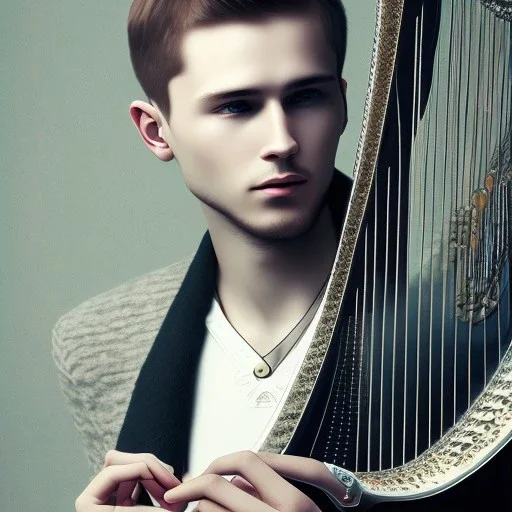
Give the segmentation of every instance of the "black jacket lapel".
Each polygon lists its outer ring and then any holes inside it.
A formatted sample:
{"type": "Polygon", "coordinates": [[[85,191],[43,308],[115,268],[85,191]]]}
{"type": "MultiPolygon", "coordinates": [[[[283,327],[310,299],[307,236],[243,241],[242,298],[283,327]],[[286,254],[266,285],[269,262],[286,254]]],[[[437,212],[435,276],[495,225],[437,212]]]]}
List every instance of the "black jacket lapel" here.
{"type": "Polygon", "coordinates": [[[120,451],[134,453],[147,452],[155,454],[161,460],[173,466],[177,477],[181,479],[183,473],[186,469],[197,367],[205,336],[205,318],[210,308],[214,293],[216,274],[216,260],[210,236],[206,232],[181,286],[168,312],[138,377],[116,447],[120,451]]]}

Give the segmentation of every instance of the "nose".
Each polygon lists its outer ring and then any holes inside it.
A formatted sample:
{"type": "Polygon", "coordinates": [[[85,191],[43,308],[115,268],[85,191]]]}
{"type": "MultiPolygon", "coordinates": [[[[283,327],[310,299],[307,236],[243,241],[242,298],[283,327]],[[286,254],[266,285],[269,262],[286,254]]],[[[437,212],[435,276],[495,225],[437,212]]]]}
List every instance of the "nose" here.
{"type": "Polygon", "coordinates": [[[293,137],[290,131],[286,114],[281,104],[273,104],[268,106],[268,112],[263,124],[263,128],[266,138],[266,142],[263,147],[260,155],[262,159],[282,158],[286,158],[294,154],[298,151],[299,147],[297,140],[293,137]]]}

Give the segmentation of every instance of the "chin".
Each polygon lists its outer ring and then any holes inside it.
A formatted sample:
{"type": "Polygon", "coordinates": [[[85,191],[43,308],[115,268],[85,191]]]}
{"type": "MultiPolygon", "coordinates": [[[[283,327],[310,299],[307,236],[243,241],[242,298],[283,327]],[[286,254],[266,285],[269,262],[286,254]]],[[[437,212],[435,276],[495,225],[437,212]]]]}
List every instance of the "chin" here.
{"type": "Polygon", "coordinates": [[[232,225],[242,232],[262,242],[292,241],[305,236],[315,227],[319,218],[322,208],[320,207],[308,212],[288,212],[282,216],[266,219],[257,219],[225,214],[232,225]]]}
{"type": "Polygon", "coordinates": [[[253,226],[249,225],[241,226],[248,234],[263,241],[275,241],[294,240],[302,237],[306,235],[311,231],[315,224],[316,218],[307,218],[305,219],[298,219],[292,222],[279,222],[266,226],[253,226]]]}

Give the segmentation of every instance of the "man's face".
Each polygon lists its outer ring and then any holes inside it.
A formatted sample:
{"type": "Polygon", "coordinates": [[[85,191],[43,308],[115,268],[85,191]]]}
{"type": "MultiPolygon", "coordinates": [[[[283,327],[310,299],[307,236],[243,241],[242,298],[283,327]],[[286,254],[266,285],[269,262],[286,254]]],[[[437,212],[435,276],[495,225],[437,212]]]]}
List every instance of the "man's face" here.
{"type": "Polygon", "coordinates": [[[316,16],[285,16],[259,23],[235,22],[194,29],[185,35],[182,47],[185,70],[170,81],[171,116],[169,124],[163,122],[162,135],[173,151],[189,189],[202,203],[208,223],[226,223],[265,240],[297,237],[310,228],[321,210],[332,175],[338,141],[343,129],[345,112],[340,82],[336,74],[336,58],[323,33],[323,26],[316,16]],[[275,179],[284,181],[267,187],[264,182],[275,179]],[[293,83],[310,78],[309,83],[293,83]]]}

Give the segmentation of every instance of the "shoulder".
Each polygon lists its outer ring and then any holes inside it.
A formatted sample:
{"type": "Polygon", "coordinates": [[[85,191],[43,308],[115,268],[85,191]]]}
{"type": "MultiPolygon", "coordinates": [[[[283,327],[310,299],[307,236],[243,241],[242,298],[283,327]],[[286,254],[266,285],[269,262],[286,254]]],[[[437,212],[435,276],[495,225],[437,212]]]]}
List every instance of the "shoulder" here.
{"type": "Polygon", "coordinates": [[[58,370],[60,384],[71,410],[74,422],[82,438],[90,465],[95,471],[102,463],[107,449],[114,448],[138,374],[174,298],[178,291],[192,260],[192,256],[177,263],[140,276],[85,301],[60,317],[55,324],[52,334],[52,354],[58,370]]]}
{"type": "Polygon", "coordinates": [[[77,338],[87,333],[97,335],[101,333],[105,335],[112,331],[117,331],[120,327],[134,321],[140,324],[140,320],[154,316],[163,308],[167,309],[177,293],[191,262],[192,256],[179,262],[137,277],[110,290],[88,299],[63,315],[58,319],[54,327],[54,333],[61,338],[77,338]],[[98,329],[103,324],[104,331],[98,329]]]}

